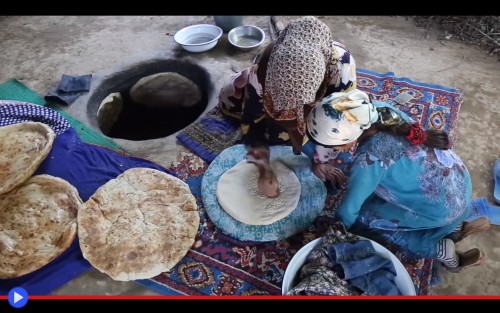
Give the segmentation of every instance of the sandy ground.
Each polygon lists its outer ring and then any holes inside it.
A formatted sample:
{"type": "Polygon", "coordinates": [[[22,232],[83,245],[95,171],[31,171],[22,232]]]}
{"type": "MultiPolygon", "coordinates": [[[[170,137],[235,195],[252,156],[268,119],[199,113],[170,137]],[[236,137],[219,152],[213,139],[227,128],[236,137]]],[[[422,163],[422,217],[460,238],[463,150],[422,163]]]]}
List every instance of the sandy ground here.
{"type": "MultiPolygon", "coordinates": [[[[232,73],[231,67],[242,68],[248,65],[258,51],[240,52],[229,48],[225,34],[213,50],[200,54],[188,54],[179,50],[172,37],[182,27],[197,23],[214,22],[211,16],[4,16],[0,19],[0,82],[14,77],[42,95],[60,80],[61,74],[78,75],[93,73],[93,84],[111,73],[142,60],[170,57],[192,58],[210,71],[214,89],[208,107],[214,107],[217,93],[226,77],[232,73]]],[[[498,103],[500,80],[500,62],[494,57],[489,57],[475,47],[455,42],[439,42],[437,33],[431,32],[424,36],[424,30],[416,28],[412,22],[403,17],[385,16],[320,16],[330,26],[336,39],[347,45],[356,59],[358,67],[377,72],[390,72],[418,81],[462,89],[464,96],[459,122],[459,136],[455,151],[462,157],[472,176],[474,197],[486,197],[492,202],[493,182],[492,170],[495,159],[500,157],[500,141],[496,141],[500,128],[500,107],[498,103]]],[[[431,290],[436,295],[498,295],[500,288],[500,276],[496,274],[500,266],[500,250],[496,244],[500,239],[499,227],[493,226],[489,232],[469,237],[458,245],[464,251],[474,247],[482,248],[487,254],[486,263],[458,274],[445,274],[443,283],[431,290]]],[[[116,282],[96,270],[91,270],[59,289],[53,294],[156,294],[152,291],[131,282],[116,282]]],[[[121,140],[116,141],[128,150],[166,166],[174,159],[179,148],[172,137],[159,140],[150,140],[136,144],[121,140]]],[[[66,111],[88,124],[84,96],[66,111]]],[[[269,33],[267,16],[246,16],[243,22],[257,25],[269,33]]],[[[283,17],[285,23],[296,17],[283,17]]]]}

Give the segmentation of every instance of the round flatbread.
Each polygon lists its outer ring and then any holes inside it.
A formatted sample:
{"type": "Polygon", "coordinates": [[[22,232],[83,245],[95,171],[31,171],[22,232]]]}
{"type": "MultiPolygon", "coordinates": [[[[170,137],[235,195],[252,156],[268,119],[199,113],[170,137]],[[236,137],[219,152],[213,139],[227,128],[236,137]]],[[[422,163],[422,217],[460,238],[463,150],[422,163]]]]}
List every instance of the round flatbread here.
{"type": "Polygon", "coordinates": [[[0,127],[0,194],[6,193],[22,183],[26,180],[36,171],[40,164],[46,157],[50,151],[55,137],[54,131],[48,126],[42,123],[36,122],[24,122],[16,124],[0,127]]]}
{"type": "Polygon", "coordinates": [[[269,225],[287,216],[296,208],[300,198],[301,192],[301,186],[297,177],[291,169],[279,161],[272,161],[270,165],[274,171],[278,179],[280,187],[280,195],[275,198],[269,198],[263,194],[258,189],[258,181],[259,175],[258,168],[245,160],[238,163],[223,174],[220,178],[217,185],[217,198],[222,208],[235,219],[245,224],[252,225],[269,225]]]}
{"type": "Polygon", "coordinates": [[[116,280],[124,281],[151,278],[172,269],[185,255],[194,242],[200,220],[195,198],[186,183],[164,172],[147,168],[132,168],[100,187],[88,201],[83,204],[78,214],[79,238],[83,256],[96,268],[116,280]]]}
{"type": "Polygon", "coordinates": [[[75,187],[62,179],[48,175],[38,175],[32,177],[21,185],[7,193],[0,195],[0,279],[13,278],[30,273],[44,266],[57,257],[70,246],[76,235],[77,225],[76,221],[78,208],[82,202],[75,187]]]}

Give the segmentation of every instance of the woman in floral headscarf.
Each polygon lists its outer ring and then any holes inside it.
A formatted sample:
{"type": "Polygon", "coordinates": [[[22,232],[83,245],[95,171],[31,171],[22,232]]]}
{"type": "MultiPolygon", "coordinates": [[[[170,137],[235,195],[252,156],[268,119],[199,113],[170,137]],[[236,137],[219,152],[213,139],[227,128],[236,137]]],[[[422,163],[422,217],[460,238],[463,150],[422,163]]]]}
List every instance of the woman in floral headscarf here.
{"type": "MultiPolygon", "coordinates": [[[[316,102],[326,94],[341,91],[347,91],[356,87],[355,63],[348,50],[341,44],[332,40],[329,27],[318,19],[308,16],[291,22],[279,35],[278,39],[267,47],[259,59],[249,68],[233,76],[228,84],[221,89],[219,106],[226,115],[240,119],[243,136],[243,142],[248,148],[247,160],[257,165],[260,171],[259,188],[266,196],[275,197],[279,194],[278,180],[269,166],[269,145],[292,144],[294,153],[300,155],[304,138],[306,117],[316,102]]],[[[343,173],[331,166],[322,165],[314,170],[329,179],[345,179],[343,173]]]]}
{"type": "Polygon", "coordinates": [[[358,143],[350,171],[345,195],[335,212],[350,232],[372,239],[387,246],[391,244],[410,256],[434,258],[443,263],[448,270],[456,273],[466,267],[481,264],[485,254],[476,248],[463,253],[456,252],[454,243],[475,232],[486,230],[491,225],[486,217],[468,223],[463,221],[471,215],[471,179],[466,167],[457,155],[449,148],[447,133],[436,130],[425,130],[403,113],[390,105],[380,102],[371,102],[367,94],[357,90],[346,93],[335,93],[327,97],[313,108],[307,119],[307,133],[311,140],[323,148],[323,152],[329,149],[346,150],[358,143]]]}

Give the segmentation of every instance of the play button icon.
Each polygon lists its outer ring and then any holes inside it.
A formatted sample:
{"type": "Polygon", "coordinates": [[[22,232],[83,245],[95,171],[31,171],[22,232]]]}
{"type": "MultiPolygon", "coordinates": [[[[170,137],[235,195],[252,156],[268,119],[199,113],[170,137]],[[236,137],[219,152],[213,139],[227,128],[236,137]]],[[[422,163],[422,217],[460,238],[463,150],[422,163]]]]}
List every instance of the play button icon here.
{"type": "Polygon", "coordinates": [[[27,291],[20,287],[16,287],[16,288],[11,289],[8,294],[8,301],[11,306],[15,308],[20,308],[24,307],[27,303],[28,299],[28,296],[27,291]]]}

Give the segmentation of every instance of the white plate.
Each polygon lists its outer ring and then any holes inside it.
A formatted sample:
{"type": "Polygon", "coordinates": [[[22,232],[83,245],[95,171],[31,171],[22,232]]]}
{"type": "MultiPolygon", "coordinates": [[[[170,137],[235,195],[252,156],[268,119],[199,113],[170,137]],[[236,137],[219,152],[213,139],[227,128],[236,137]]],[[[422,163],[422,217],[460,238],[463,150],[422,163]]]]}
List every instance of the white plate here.
{"type": "MultiPolygon", "coordinates": [[[[363,240],[369,240],[372,244],[375,251],[380,255],[391,260],[394,265],[397,275],[395,279],[396,286],[402,295],[416,295],[415,287],[411,278],[404,266],[397,257],[383,246],[374,241],[358,236],[363,240]]],[[[282,294],[284,295],[296,285],[295,278],[298,272],[301,268],[310,252],[320,243],[321,238],[317,238],[304,246],[294,255],[287,267],[284,275],[282,287],[282,294]]]]}

